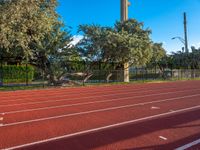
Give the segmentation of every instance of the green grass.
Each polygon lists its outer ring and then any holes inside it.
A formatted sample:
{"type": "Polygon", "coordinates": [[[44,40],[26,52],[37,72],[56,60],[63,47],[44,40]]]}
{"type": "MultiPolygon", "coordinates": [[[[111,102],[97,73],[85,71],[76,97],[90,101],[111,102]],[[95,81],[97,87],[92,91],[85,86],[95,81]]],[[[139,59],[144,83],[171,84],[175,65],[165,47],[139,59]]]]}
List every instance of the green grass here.
{"type": "Polygon", "coordinates": [[[9,91],[24,90],[28,90],[39,89],[43,89],[48,87],[44,87],[41,85],[39,86],[38,84],[37,86],[35,85],[31,86],[6,86],[0,87],[0,91],[9,91]]]}
{"type": "Polygon", "coordinates": [[[109,85],[117,85],[132,84],[138,84],[153,83],[161,83],[170,82],[181,81],[196,80],[200,80],[200,78],[191,79],[185,78],[181,79],[173,78],[171,79],[163,79],[147,80],[138,80],[130,81],[129,83],[121,82],[105,83],[86,83],[85,86],[94,86],[109,85]]]}
{"type": "MultiPolygon", "coordinates": [[[[200,78],[191,79],[185,78],[181,79],[173,78],[174,79],[170,79],[164,80],[165,79],[149,80],[144,80],[132,81],[129,83],[121,82],[105,83],[87,83],[85,84],[86,88],[88,86],[102,86],[103,84],[103,86],[120,85],[135,84],[139,84],[156,83],[163,83],[170,82],[181,81],[196,80],[200,80],[200,78]]],[[[0,87],[0,91],[11,91],[22,90],[26,90],[43,89],[54,88],[58,88],[60,87],[52,86],[47,86],[46,84],[44,88],[43,85],[31,85],[29,86],[8,86],[0,87]]],[[[73,86],[76,87],[78,86],[73,86]]]]}

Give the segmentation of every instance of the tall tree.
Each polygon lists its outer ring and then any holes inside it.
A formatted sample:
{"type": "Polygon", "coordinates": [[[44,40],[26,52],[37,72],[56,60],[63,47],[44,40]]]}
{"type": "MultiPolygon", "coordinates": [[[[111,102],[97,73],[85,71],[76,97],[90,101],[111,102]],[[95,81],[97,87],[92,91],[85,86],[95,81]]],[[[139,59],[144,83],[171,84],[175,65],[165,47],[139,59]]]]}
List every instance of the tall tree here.
{"type": "Polygon", "coordinates": [[[132,19],[124,22],[116,22],[114,28],[108,27],[103,27],[94,25],[88,26],[90,25],[83,25],[79,27],[79,30],[83,32],[84,37],[78,45],[78,48],[82,50],[83,54],[86,54],[85,57],[90,59],[93,60],[100,60],[106,62],[113,62],[122,64],[126,62],[128,62],[136,66],[139,65],[143,65],[147,63],[150,59],[152,55],[151,42],[150,37],[149,39],[150,30],[146,29],[147,30],[143,29],[143,24],[136,21],[136,20],[132,19]]]}
{"type": "Polygon", "coordinates": [[[57,5],[57,0],[20,0],[1,0],[0,7],[0,43],[0,47],[2,51],[6,52],[13,57],[18,56],[22,56],[27,59],[33,57],[32,46],[36,44],[43,40],[46,35],[53,30],[52,26],[59,24],[58,17],[57,13],[56,13],[55,9],[57,5]]]}
{"type": "Polygon", "coordinates": [[[64,30],[64,25],[56,11],[57,4],[57,0],[11,0],[7,1],[5,0],[1,0],[0,11],[1,15],[0,16],[0,34],[0,46],[2,53],[13,57],[17,57],[20,56],[27,61],[38,68],[40,68],[48,79],[51,84],[56,84],[62,81],[66,74],[69,70],[69,66],[65,63],[70,60],[79,59],[75,49],[71,43],[72,39],[71,35],[68,31],[64,30]]]}
{"type": "MultiPolygon", "coordinates": [[[[153,68],[161,64],[164,64],[160,62],[165,62],[163,61],[167,59],[163,58],[166,57],[166,51],[163,47],[163,44],[161,43],[153,43],[152,46],[152,54],[153,52],[152,57],[150,63],[148,63],[148,67],[153,67],[153,68]]],[[[159,68],[163,68],[161,67],[159,66],[159,68]]]]}

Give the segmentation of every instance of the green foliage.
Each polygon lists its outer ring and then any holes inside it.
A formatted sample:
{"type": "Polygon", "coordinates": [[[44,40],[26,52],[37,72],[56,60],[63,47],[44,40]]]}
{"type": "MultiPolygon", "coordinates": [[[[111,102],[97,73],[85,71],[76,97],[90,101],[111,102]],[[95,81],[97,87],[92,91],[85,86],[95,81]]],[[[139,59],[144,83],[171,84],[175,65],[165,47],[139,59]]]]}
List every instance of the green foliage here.
{"type": "Polygon", "coordinates": [[[173,67],[179,69],[200,69],[200,48],[198,49],[197,49],[194,47],[192,47],[192,52],[188,53],[185,53],[180,51],[176,53],[173,53],[172,55],[172,59],[173,67]]]}
{"type": "Polygon", "coordinates": [[[82,55],[82,56],[91,61],[115,62],[121,64],[128,62],[136,66],[140,65],[144,65],[149,62],[152,56],[151,41],[149,37],[150,30],[143,30],[143,24],[136,21],[136,20],[132,19],[124,22],[116,22],[114,28],[108,27],[103,27],[95,25],[81,25],[78,30],[83,33],[84,37],[78,45],[78,48],[82,55]]]}
{"type": "Polygon", "coordinates": [[[30,61],[32,65],[36,66],[42,70],[44,71],[46,78],[50,79],[49,80],[49,83],[54,84],[55,84],[64,78],[66,74],[69,71],[72,64],[68,64],[69,61],[76,61],[80,60],[80,59],[77,52],[73,45],[69,44],[72,40],[72,38],[68,31],[63,31],[62,26],[63,25],[56,25],[58,26],[54,26],[54,31],[48,33],[45,37],[40,43],[39,45],[35,45],[35,51],[34,51],[32,59],[30,61]]]}
{"type": "Polygon", "coordinates": [[[200,69],[200,48],[196,49],[198,48],[192,47],[191,50],[192,48],[192,53],[190,53],[189,57],[191,61],[190,65],[191,67],[191,69],[200,69]]]}
{"type": "Polygon", "coordinates": [[[34,69],[33,67],[28,65],[27,68],[23,65],[24,66],[9,65],[5,65],[7,66],[3,66],[3,73],[2,71],[3,77],[3,82],[6,83],[16,83],[25,82],[27,77],[28,74],[28,81],[32,81],[34,76],[34,69]]]}
{"type": "Polygon", "coordinates": [[[4,15],[0,15],[0,48],[1,56],[10,56],[15,58],[20,56],[24,61],[29,63],[35,66],[41,70],[41,72],[43,71],[46,77],[50,83],[56,84],[56,82],[62,79],[64,75],[68,70],[68,66],[66,66],[66,61],[74,60],[78,60],[80,59],[73,45],[70,44],[72,38],[68,31],[64,29],[64,25],[56,11],[57,4],[57,0],[15,0],[5,1],[0,0],[0,13],[4,15]]]}
{"type": "Polygon", "coordinates": [[[164,48],[163,49],[163,44],[161,43],[154,43],[152,46],[153,53],[152,60],[150,61],[155,62],[159,62],[162,58],[166,56],[166,52],[164,48]]]}
{"type": "Polygon", "coordinates": [[[0,20],[1,24],[0,25],[0,48],[2,52],[3,50],[3,55],[7,54],[13,56],[11,57],[20,56],[24,57],[27,59],[33,56],[34,45],[38,45],[44,38],[48,33],[53,31],[52,26],[56,25],[60,23],[57,18],[59,18],[55,10],[57,5],[57,0],[6,0],[1,0],[0,7],[0,20]]]}

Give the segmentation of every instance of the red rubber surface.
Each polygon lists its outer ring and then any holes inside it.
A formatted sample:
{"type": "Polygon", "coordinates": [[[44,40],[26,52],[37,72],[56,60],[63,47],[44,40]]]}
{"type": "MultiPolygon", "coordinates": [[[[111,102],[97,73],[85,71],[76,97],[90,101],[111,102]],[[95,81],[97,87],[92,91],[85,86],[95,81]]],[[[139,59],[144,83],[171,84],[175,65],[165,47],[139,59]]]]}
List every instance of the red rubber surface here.
{"type": "MultiPolygon", "coordinates": [[[[0,92],[0,118],[4,118],[0,122],[0,149],[11,148],[16,148],[16,146],[23,146],[18,149],[65,149],[69,150],[84,149],[135,149],[143,150],[152,149],[164,149],[168,150],[177,148],[194,141],[200,138],[200,81],[187,81],[183,82],[176,82],[153,84],[119,85],[109,86],[70,88],[25,91],[7,92],[0,92]],[[66,136],[73,134],[107,126],[116,125],[108,128],[59,139],[62,136],[66,136]],[[132,123],[128,123],[121,125],[117,124],[132,121],[134,121],[132,123]],[[40,141],[56,138],[58,139],[51,140],[44,142],[40,141]],[[35,142],[42,142],[39,144],[32,144],[35,142]],[[31,146],[24,146],[29,143],[31,146]],[[155,117],[149,118],[151,116],[155,117]]],[[[200,149],[199,143],[190,149],[200,149]]]]}

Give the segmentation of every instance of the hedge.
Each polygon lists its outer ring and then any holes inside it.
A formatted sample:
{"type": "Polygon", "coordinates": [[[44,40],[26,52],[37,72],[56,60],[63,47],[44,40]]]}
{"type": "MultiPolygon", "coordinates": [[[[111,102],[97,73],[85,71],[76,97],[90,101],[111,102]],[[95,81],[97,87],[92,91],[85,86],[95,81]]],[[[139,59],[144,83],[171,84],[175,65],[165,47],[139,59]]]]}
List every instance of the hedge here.
{"type": "Polygon", "coordinates": [[[32,66],[28,65],[27,67],[24,65],[19,66],[15,65],[5,65],[7,66],[3,66],[1,71],[1,68],[0,67],[1,79],[1,81],[3,77],[3,83],[17,83],[26,82],[27,74],[28,72],[28,80],[29,82],[33,80],[34,74],[34,68],[32,66]]]}

